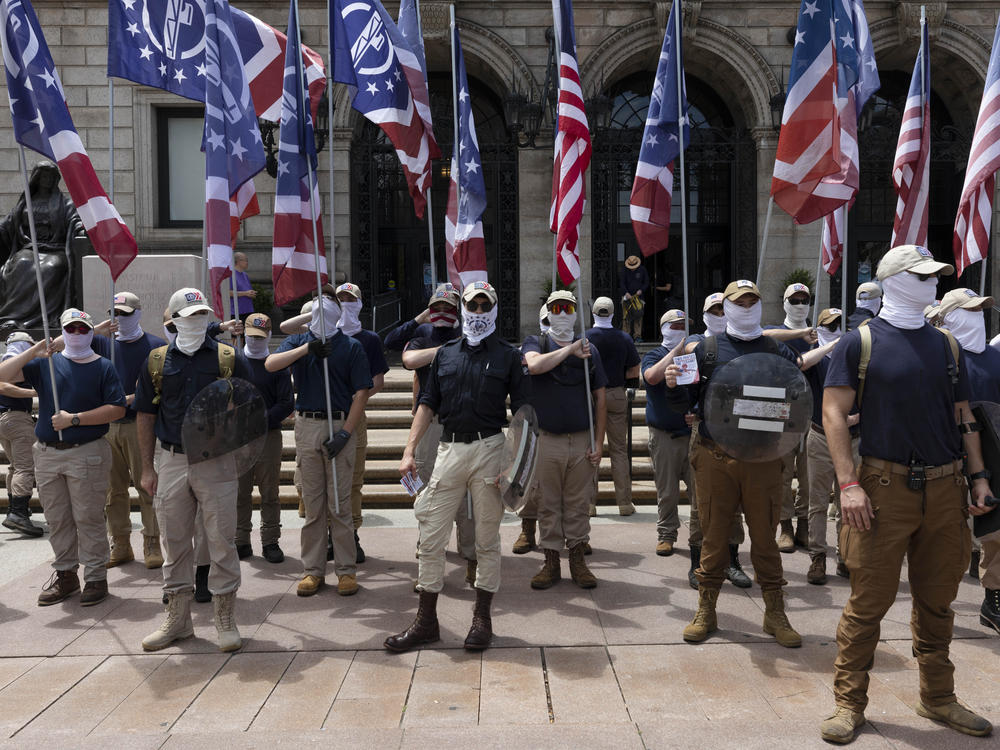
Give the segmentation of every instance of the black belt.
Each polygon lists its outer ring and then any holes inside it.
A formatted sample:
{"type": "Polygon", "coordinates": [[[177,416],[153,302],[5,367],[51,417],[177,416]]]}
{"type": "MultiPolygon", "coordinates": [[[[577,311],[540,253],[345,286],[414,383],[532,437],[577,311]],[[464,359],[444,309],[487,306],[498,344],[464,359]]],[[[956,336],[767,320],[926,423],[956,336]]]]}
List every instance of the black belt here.
{"type": "Polygon", "coordinates": [[[53,441],[48,442],[44,441],[40,441],[45,447],[57,450],[67,450],[79,447],[93,441],[81,442],[53,441]]]}
{"type": "Polygon", "coordinates": [[[473,442],[491,437],[501,433],[499,427],[476,432],[455,432],[448,430],[444,430],[441,438],[442,442],[460,442],[468,444],[473,442]]]}
{"type": "Polygon", "coordinates": [[[164,440],[160,440],[161,447],[165,450],[169,451],[173,454],[178,454],[183,455],[184,453],[183,447],[181,445],[170,443],[164,440]]]}
{"type": "Polygon", "coordinates": [[[0,407],[0,413],[11,412],[20,412],[30,414],[32,412],[31,408],[24,409],[7,407],[0,407]]]}
{"type": "MultiPolygon", "coordinates": [[[[328,416],[328,412],[322,411],[315,411],[297,410],[298,415],[308,419],[319,419],[326,420],[328,416]]],[[[335,411],[331,413],[332,419],[337,420],[342,420],[346,419],[345,413],[342,411],[335,411]]]]}
{"type": "Polygon", "coordinates": [[[825,432],[823,428],[811,422],[810,425],[810,429],[820,434],[825,436],[825,432]]]}

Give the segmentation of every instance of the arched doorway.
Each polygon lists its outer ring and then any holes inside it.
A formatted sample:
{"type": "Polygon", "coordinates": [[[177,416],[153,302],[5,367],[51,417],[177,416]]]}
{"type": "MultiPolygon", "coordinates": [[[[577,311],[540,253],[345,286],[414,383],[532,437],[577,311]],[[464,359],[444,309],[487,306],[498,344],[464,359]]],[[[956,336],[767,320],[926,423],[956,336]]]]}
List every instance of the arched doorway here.
{"type": "MultiPolygon", "coordinates": [[[[365,119],[359,124],[351,149],[352,203],[352,277],[366,296],[391,314],[379,316],[378,328],[385,329],[396,321],[411,318],[423,310],[432,291],[427,223],[416,218],[406,182],[395,154],[383,131],[365,119]]],[[[518,185],[517,150],[506,129],[501,102],[492,90],[471,76],[469,82],[487,192],[487,208],[483,216],[489,277],[503,299],[513,302],[501,305],[498,326],[502,336],[513,341],[519,338],[519,319],[516,293],[518,280],[518,185]]],[[[445,158],[433,162],[432,197],[435,256],[438,282],[446,281],[444,222],[448,194],[453,133],[451,76],[446,73],[430,73],[428,82],[435,136],[445,158]]]]}
{"type": "MultiPolygon", "coordinates": [[[[685,154],[687,193],[689,296],[693,314],[706,295],[722,289],[733,278],[753,272],[756,254],[756,148],[748,130],[712,88],[695,76],[686,76],[692,129],[690,145],[685,154]]],[[[612,116],[609,128],[595,134],[593,141],[593,295],[608,295],[620,306],[619,270],[628,255],[641,255],[630,223],[629,202],[654,75],[648,71],[625,77],[610,89],[612,116]]],[[[643,260],[652,284],[644,315],[642,339],[659,340],[658,320],[665,310],[683,306],[680,183],[680,170],[676,168],[671,238],[667,249],[643,260]]],[[[697,322],[701,315],[691,315],[697,322]]]]}

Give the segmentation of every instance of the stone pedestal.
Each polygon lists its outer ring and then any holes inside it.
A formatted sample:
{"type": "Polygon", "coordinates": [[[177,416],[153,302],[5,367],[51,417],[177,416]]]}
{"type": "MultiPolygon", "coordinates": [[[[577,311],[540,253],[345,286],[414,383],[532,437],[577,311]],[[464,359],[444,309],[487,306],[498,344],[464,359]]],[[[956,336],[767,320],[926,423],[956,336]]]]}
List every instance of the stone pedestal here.
{"type": "MultiPolygon", "coordinates": [[[[198,287],[201,279],[202,258],[197,255],[146,255],[140,254],[121,275],[115,285],[116,292],[128,291],[138,295],[142,304],[142,327],[146,332],[163,337],[162,317],[170,296],[176,290],[183,287],[198,287]]],[[[110,277],[107,265],[96,255],[83,257],[83,309],[89,313],[98,321],[106,319],[110,303],[110,277]]]]}

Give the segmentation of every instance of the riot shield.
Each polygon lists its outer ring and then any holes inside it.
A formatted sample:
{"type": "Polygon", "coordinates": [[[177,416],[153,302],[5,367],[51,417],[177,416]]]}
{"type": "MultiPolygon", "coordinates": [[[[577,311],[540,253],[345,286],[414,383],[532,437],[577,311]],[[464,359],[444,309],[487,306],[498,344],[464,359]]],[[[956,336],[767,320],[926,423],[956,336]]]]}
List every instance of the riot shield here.
{"type": "MultiPolygon", "coordinates": [[[[992,402],[975,402],[970,405],[974,416],[982,428],[980,435],[981,450],[985,468],[992,473],[989,481],[992,497],[1000,497],[1000,404],[992,402]]],[[[973,518],[973,529],[975,537],[980,538],[1000,531],[1000,508],[994,508],[992,512],[973,518]]]]}
{"type": "Polygon", "coordinates": [[[244,379],[234,378],[217,380],[202,389],[189,404],[182,426],[182,444],[191,472],[198,472],[205,477],[238,477],[254,465],[262,453],[267,431],[267,418],[264,400],[254,385],[244,379]]]}
{"type": "Polygon", "coordinates": [[[782,457],[794,448],[808,428],[812,413],[812,393],[806,378],[794,363],[777,355],[766,353],[754,353],[741,356],[717,368],[712,375],[705,397],[705,421],[712,438],[733,458],[750,462],[766,462],[782,457]]]}
{"type": "Polygon", "coordinates": [[[510,511],[516,513],[522,509],[527,501],[527,492],[533,478],[536,464],[538,441],[538,425],[535,411],[530,404],[522,405],[513,417],[507,432],[502,457],[501,472],[498,483],[504,505],[510,511]]]}

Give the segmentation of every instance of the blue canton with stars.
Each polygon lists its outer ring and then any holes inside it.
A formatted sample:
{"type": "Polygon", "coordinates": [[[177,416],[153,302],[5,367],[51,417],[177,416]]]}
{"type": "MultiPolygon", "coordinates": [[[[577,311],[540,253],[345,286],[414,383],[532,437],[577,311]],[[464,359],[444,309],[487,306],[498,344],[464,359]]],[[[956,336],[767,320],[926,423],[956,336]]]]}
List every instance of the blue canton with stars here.
{"type": "Polygon", "coordinates": [[[457,158],[459,193],[459,211],[457,226],[472,226],[478,221],[486,207],[486,192],[469,91],[463,55],[457,25],[454,31],[454,41],[457,59],[459,135],[459,148],[457,158]]]}

